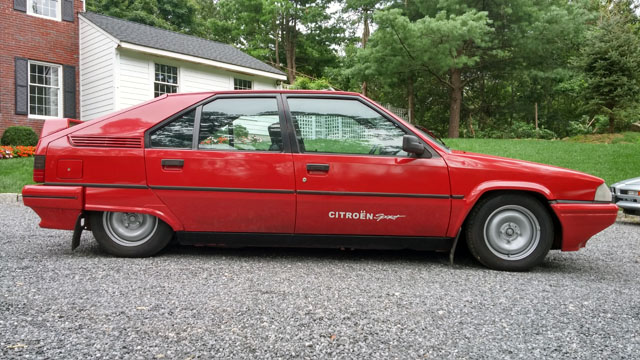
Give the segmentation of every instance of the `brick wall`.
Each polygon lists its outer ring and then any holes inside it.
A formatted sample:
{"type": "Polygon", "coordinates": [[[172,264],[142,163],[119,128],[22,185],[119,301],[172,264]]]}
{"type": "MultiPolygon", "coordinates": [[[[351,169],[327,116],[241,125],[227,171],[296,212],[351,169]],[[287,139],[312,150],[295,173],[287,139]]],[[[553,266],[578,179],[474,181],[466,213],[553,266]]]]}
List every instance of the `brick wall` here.
{"type": "Polygon", "coordinates": [[[76,71],[76,114],[79,114],[78,60],[79,56],[79,31],[77,13],[83,11],[83,0],[74,0],[74,22],[60,21],[33,16],[26,13],[14,10],[14,0],[0,0],[0,136],[7,127],[16,125],[32,127],[39,135],[45,120],[31,119],[24,115],[15,115],[15,57],[19,57],[51,63],[74,66],[76,71]]]}

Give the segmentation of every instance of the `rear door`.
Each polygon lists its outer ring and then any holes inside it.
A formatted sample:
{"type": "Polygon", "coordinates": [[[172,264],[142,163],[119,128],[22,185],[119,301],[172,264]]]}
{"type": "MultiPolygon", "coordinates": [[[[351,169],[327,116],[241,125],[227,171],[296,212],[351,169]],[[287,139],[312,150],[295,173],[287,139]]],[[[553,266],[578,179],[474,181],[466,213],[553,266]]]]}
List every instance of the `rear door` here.
{"type": "Polygon", "coordinates": [[[359,97],[309,96],[290,94],[285,99],[296,136],[297,153],[294,152],[295,180],[298,194],[295,233],[302,234],[379,235],[444,237],[448,226],[451,203],[448,170],[444,160],[433,150],[428,156],[418,157],[402,152],[402,139],[405,134],[410,134],[409,130],[359,97]]]}
{"type": "Polygon", "coordinates": [[[210,101],[185,111],[151,129],[147,134],[145,156],[148,184],[160,198],[183,223],[186,231],[223,232],[293,233],[295,220],[295,201],[293,164],[288,142],[284,141],[280,131],[284,118],[278,94],[249,96],[227,95],[217,96],[210,101]]]}

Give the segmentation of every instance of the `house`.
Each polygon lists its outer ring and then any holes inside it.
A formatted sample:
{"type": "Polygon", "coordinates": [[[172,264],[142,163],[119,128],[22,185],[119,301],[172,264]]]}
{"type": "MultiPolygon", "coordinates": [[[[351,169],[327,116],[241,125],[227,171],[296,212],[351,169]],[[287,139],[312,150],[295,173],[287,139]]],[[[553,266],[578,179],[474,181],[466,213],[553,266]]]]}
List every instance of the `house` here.
{"type": "Polygon", "coordinates": [[[45,119],[64,117],[90,120],[113,111],[128,107],[166,93],[242,89],[275,89],[287,78],[282,72],[229,45],[98,14],[84,11],[85,2],[81,0],[14,0],[0,2],[0,118],[0,135],[9,126],[30,126],[39,134],[45,119]]]}
{"type": "Polygon", "coordinates": [[[125,108],[167,93],[241,89],[274,89],[287,78],[284,73],[229,45],[95,13],[86,12],[79,15],[80,118],[84,120],[90,120],[114,111],[125,108]]]}
{"type": "Polygon", "coordinates": [[[9,126],[30,126],[40,133],[44,119],[52,117],[76,117],[79,109],[78,104],[78,27],[77,14],[84,10],[84,2],[79,0],[16,0],[0,2],[0,85],[0,135],[9,126]]]}

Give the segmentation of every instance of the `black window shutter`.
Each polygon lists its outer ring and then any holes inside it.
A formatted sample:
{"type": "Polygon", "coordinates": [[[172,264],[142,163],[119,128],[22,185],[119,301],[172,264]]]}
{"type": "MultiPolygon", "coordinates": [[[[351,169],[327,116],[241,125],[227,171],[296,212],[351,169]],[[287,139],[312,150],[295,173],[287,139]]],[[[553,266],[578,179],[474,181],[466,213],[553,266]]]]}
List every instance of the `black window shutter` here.
{"type": "Polygon", "coordinates": [[[62,20],[72,22],[74,21],[74,0],[63,0],[62,3],[62,20]]]}
{"type": "Polygon", "coordinates": [[[14,9],[18,11],[25,12],[26,12],[26,0],[14,0],[14,9]]]}
{"type": "Polygon", "coordinates": [[[63,117],[68,118],[76,118],[76,79],[75,68],[74,66],[64,65],[63,68],[63,88],[64,86],[63,99],[64,106],[63,113],[63,117]]]}
{"type": "Polygon", "coordinates": [[[15,114],[22,115],[28,115],[28,59],[16,57],[15,60],[15,114]]]}

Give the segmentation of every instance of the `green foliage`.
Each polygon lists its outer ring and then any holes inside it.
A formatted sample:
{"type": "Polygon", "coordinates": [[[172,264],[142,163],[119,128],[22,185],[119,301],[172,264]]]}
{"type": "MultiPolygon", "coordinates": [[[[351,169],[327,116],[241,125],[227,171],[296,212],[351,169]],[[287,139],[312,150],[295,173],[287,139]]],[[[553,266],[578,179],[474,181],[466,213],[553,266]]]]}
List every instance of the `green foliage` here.
{"type": "Polygon", "coordinates": [[[244,126],[239,124],[233,126],[233,133],[234,137],[239,139],[242,138],[248,138],[249,136],[249,132],[247,128],[244,126]]]}
{"type": "Polygon", "coordinates": [[[488,138],[501,139],[544,139],[549,140],[557,138],[557,135],[549,129],[541,128],[536,129],[534,125],[528,123],[516,121],[507,128],[491,128],[484,130],[476,130],[473,135],[466,128],[462,132],[464,137],[488,138]]]}
{"type": "Polygon", "coordinates": [[[291,85],[290,89],[311,90],[332,90],[332,87],[326,79],[315,79],[313,80],[307,77],[302,76],[298,76],[295,81],[293,85],[291,85]]]}
{"type": "Polygon", "coordinates": [[[198,34],[198,30],[199,26],[196,15],[198,11],[198,5],[192,0],[140,0],[136,1],[120,0],[94,0],[87,2],[87,10],[124,19],[166,29],[187,33],[198,34]]]}
{"type": "Polygon", "coordinates": [[[33,129],[29,127],[19,126],[11,126],[6,129],[3,134],[0,140],[0,145],[25,146],[36,146],[39,139],[38,136],[33,129]]]}
{"type": "MultiPolygon", "coordinates": [[[[617,128],[626,128],[627,119],[620,119],[621,116],[629,116],[638,109],[640,101],[640,38],[637,25],[638,17],[633,12],[629,1],[613,1],[600,11],[600,18],[596,27],[590,31],[580,57],[577,61],[583,72],[586,84],[584,94],[587,98],[587,106],[593,113],[605,115],[609,122],[608,130],[612,132],[617,128]]],[[[628,124],[633,120],[629,119],[628,124]]]]}

